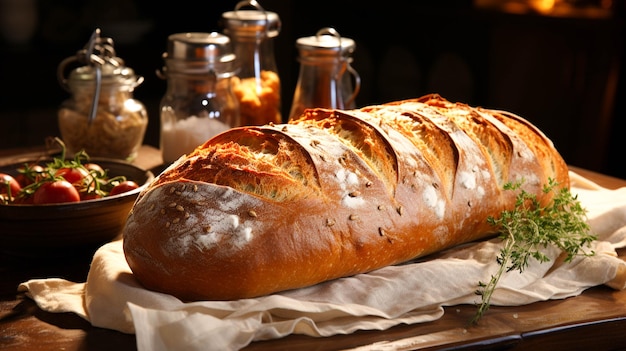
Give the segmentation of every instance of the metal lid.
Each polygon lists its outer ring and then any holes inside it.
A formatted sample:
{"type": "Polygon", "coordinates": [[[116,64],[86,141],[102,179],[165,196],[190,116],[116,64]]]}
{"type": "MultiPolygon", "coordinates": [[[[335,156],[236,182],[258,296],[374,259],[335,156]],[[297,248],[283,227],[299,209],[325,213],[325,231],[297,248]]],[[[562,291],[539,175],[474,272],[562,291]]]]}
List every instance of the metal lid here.
{"type": "MultiPolygon", "coordinates": [[[[116,66],[109,63],[105,63],[99,68],[101,71],[101,85],[118,84],[126,84],[130,85],[134,88],[138,79],[133,69],[123,66],[116,66]]],[[[68,78],[68,83],[71,87],[74,84],[80,84],[84,82],[95,82],[97,79],[97,68],[93,66],[82,66],[71,71],[68,78]]]]}
{"type": "Polygon", "coordinates": [[[335,29],[328,27],[319,30],[315,36],[304,37],[297,39],[296,44],[301,56],[340,56],[345,57],[351,55],[354,51],[356,47],[355,41],[349,38],[341,37],[335,29]]]}
{"type": "Polygon", "coordinates": [[[236,6],[234,11],[226,12],[222,14],[223,25],[225,33],[232,35],[254,37],[262,36],[271,38],[275,37],[279,34],[281,27],[281,22],[277,13],[264,10],[258,2],[254,0],[245,0],[239,2],[236,6]],[[256,10],[240,10],[245,6],[251,6],[256,8],[256,10]]]}
{"type": "Polygon", "coordinates": [[[68,57],[59,64],[57,74],[59,82],[64,89],[71,91],[74,86],[87,84],[104,85],[114,84],[127,85],[130,91],[143,82],[143,77],[135,75],[134,70],[124,65],[124,61],[116,55],[112,38],[102,38],[100,35],[100,29],[96,28],[85,47],[77,52],[75,56],[68,57]],[[84,65],[71,70],[67,78],[65,76],[65,71],[73,64],[80,64],[84,65]]]}
{"type": "Polygon", "coordinates": [[[186,60],[202,60],[216,62],[226,62],[234,60],[234,55],[230,46],[230,41],[229,37],[216,32],[208,33],[202,33],[193,32],[189,33],[181,33],[173,34],[168,37],[168,41],[167,58],[186,60]]]}
{"type": "Polygon", "coordinates": [[[215,32],[208,33],[194,32],[188,33],[178,33],[168,36],[167,51],[162,55],[170,72],[175,71],[190,73],[204,73],[211,71],[227,74],[235,71],[235,55],[233,52],[230,39],[228,36],[215,32]]]}

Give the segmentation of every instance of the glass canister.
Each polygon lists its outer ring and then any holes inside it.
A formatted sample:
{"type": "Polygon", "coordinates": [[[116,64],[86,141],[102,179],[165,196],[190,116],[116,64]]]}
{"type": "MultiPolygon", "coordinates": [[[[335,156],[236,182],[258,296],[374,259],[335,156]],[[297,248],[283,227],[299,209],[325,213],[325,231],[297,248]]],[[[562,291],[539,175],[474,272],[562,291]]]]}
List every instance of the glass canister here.
{"type": "Polygon", "coordinates": [[[240,102],[241,116],[241,125],[259,125],[282,122],[281,107],[281,85],[276,63],[274,49],[274,38],[278,36],[281,28],[281,22],[279,16],[273,12],[265,11],[258,2],[245,0],[238,3],[233,11],[222,13],[222,24],[224,28],[224,33],[231,38],[240,69],[237,75],[233,80],[233,89],[240,102]],[[253,6],[256,10],[241,10],[247,6],[253,6]]]}
{"type": "Polygon", "coordinates": [[[171,163],[183,155],[189,153],[212,137],[240,124],[239,104],[232,90],[231,81],[235,73],[235,58],[229,37],[216,32],[208,33],[196,33],[174,33],[168,37],[167,51],[163,55],[165,66],[158,74],[162,78],[167,80],[167,90],[160,103],[161,132],[160,137],[160,146],[164,163],[171,163]]]}
{"type": "Polygon", "coordinates": [[[355,99],[360,89],[360,77],[350,64],[352,60],[351,56],[356,46],[353,39],[341,37],[335,29],[328,27],[319,30],[314,36],[300,38],[295,42],[299,53],[300,70],[290,111],[289,119],[297,119],[306,108],[326,108],[349,109],[355,108],[355,99]]]}
{"type": "Polygon", "coordinates": [[[148,116],[144,104],[133,97],[134,89],[143,82],[143,77],[136,75],[132,68],[125,67],[123,59],[116,57],[112,38],[100,38],[100,30],[96,29],[84,49],[77,52],[76,56],[68,57],[60,63],[57,73],[60,85],[70,93],[71,97],[63,102],[58,111],[58,121],[61,137],[66,147],[68,156],[83,150],[91,157],[102,157],[120,159],[128,161],[134,160],[143,141],[148,122],[148,116]],[[66,79],[65,72],[70,64],[82,65],[72,70],[66,79]]]}

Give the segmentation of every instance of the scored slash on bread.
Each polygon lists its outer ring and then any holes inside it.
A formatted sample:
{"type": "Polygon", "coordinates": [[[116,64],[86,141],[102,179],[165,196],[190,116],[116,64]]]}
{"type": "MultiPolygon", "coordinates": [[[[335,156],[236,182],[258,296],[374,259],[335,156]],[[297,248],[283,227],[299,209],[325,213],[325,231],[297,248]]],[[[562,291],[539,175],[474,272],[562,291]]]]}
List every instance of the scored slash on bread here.
{"type": "Polygon", "coordinates": [[[167,168],[139,195],[123,231],[125,256],[134,275],[146,288],[174,295],[184,300],[225,300],[254,297],[352,275],[399,263],[494,234],[486,219],[514,206],[516,194],[502,190],[505,183],[523,181],[522,188],[544,202],[548,200],[542,190],[551,178],[564,187],[570,186],[567,166],[549,139],[533,125],[515,114],[452,103],[435,94],[417,98],[353,110],[309,109],[299,118],[287,124],[235,128],[216,136],[167,168]]]}

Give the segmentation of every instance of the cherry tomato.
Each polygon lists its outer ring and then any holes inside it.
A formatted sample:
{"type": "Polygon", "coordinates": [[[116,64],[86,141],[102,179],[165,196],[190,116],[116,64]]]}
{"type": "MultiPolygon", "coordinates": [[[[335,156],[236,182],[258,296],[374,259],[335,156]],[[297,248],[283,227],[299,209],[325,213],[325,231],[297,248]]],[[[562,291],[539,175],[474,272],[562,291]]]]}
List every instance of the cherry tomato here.
{"type": "Polygon", "coordinates": [[[83,165],[88,171],[96,171],[102,173],[104,172],[104,169],[99,165],[95,163],[87,163],[83,165]]]}
{"type": "Polygon", "coordinates": [[[20,190],[21,190],[21,186],[17,180],[12,176],[8,174],[4,173],[0,173],[0,194],[8,194],[10,193],[11,197],[16,197],[20,190]]]}
{"type": "Polygon", "coordinates": [[[30,165],[25,168],[21,168],[17,170],[20,172],[15,178],[23,188],[39,180],[41,176],[45,171],[44,167],[40,165],[34,164],[35,165],[30,165]]]}
{"type": "Polygon", "coordinates": [[[71,183],[66,180],[58,180],[56,181],[46,182],[39,187],[35,192],[33,196],[33,203],[36,204],[62,203],[71,202],[79,202],[80,198],[79,194],[75,187],[71,183]]]}
{"type": "Polygon", "coordinates": [[[130,180],[126,180],[113,187],[109,194],[110,196],[119,194],[127,192],[138,188],[140,186],[135,182],[130,180]]]}
{"type": "Polygon", "coordinates": [[[86,169],[82,168],[71,168],[65,167],[67,168],[61,168],[55,172],[55,176],[60,176],[70,183],[76,186],[80,186],[84,178],[90,174],[86,169]]]}

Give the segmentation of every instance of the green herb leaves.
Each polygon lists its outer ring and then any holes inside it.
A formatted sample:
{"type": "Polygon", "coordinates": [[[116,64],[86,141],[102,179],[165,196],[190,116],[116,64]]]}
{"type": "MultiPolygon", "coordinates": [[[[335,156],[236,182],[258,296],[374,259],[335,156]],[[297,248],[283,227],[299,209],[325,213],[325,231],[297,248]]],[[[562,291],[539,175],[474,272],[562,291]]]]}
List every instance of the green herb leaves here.
{"type": "Polygon", "coordinates": [[[535,259],[542,263],[551,260],[541,251],[552,244],[567,254],[565,261],[570,262],[577,254],[594,255],[593,251],[585,252],[584,248],[588,247],[597,237],[589,233],[590,229],[586,221],[586,211],[582,207],[576,196],[572,195],[567,187],[558,187],[558,183],[551,179],[548,184],[544,186],[543,192],[547,194],[552,193],[552,198],[546,206],[542,206],[536,196],[527,192],[521,188],[522,183],[506,184],[504,190],[519,191],[514,209],[509,211],[503,211],[499,218],[489,217],[488,222],[499,230],[504,245],[497,259],[500,268],[487,283],[479,282],[475,293],[481,297],[481,301],[478,305],[478,309],[470,324],[476,324],[489,308],[491,297],[502,275],[506,272],[517,270],[522,273],[529,264],[529,259],[535,259]]]}

